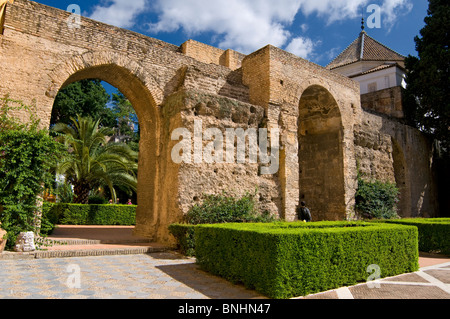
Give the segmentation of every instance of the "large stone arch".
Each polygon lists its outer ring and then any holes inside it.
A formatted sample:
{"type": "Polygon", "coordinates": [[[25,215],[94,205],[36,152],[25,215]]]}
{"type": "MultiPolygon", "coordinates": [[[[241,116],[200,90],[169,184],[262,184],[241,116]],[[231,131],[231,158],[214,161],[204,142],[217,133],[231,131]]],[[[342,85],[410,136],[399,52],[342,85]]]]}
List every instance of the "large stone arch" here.
{"type": "MultiPolygon", "coordinates": [[[[152,237],[157,236],[153,227],[150,232],[147,226],[158,224],[158,217],[159,198],[156,193],[159,186],[159,181],[161,166],[158,160],[160,153],[161,118],[160,108],[163,98],[163,93],[152,77],[144,68],[134,61],[128,59],[124,56],[110,52],[89,52],[82,55],[75,56],[55,68],[49,75],[51,84],[45,93],[48,98],[53,101],[60,89],[71,83],[85,79],[90,79],[94,78],[102,80],[118,88],[128,99],[137,113],[141,133],[140,145],[138,179],[138,204],[136,220],[136,231],[140,236],[152,237]]],[[[49,122],[50,118],[43,120],[49,122]]],[[[51,114],[51,111],[46,113],[51,114]]]]}
{"type": "Polygon", "coordinates": [[[344,132],[341,111],[335,99],[327,89],[320,85],[315,84],[310,86],[303,91],[299,100],[298,130],[299,156],[299,183],[300,201],[306,201],[312,212],[313,220],[337,220],[347,218],[344,160],[344,152],[343,148],[344,132]]]}
{"type": "MultiPolygon", "coordinates": [[[[93,72],[91,69],[98,68],[98,72],[102,71],[101,67],[105,67],[109,65],[115,65],[121,69],[126,70],[142,83],[148,90],[152,97],[154,105],[161,105],[164,97],[164,93],[152,76],[147,67],[145,68],[141,65],[125,55],[110,51],[95,52],[90,51],[83,54],[77,55],[60,64],[49,73],[49,78],[51,83],[46,92],[47,97],[55,97],[60,88],[73,82],[80,80],[86,73],[93,72]]],[[[125,80],[118,77],[110,77],[109,83],[117,87],[125,80]]]]}

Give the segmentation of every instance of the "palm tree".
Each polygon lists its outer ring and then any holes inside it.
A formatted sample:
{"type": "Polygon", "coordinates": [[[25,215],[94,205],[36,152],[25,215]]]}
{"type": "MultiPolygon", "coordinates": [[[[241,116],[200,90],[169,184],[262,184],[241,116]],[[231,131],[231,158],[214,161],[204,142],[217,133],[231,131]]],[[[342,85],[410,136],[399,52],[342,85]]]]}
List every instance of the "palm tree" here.
{"type": "Polygon", "coordinates": [[[137,187],[137,153],[130,149],[129,146],[123,143],[107,143],[107,137],[113,135],[114,129],[99,126],[100,119],[95,120],[89,117],[82,117],[78,115],[77,119],[71,118],[71,126],[60,122],[51,129],[58,134],[69,150],[70,156],[60,162],[57,169],[57,174],[65,176],[67,182],[74,186],[75,203],[87,204],[90,192],[94,189],[103,186],[108,187],[112,195],[115,203],[116,197],[114,186],[130,189],[136,191],[137,187]]]}

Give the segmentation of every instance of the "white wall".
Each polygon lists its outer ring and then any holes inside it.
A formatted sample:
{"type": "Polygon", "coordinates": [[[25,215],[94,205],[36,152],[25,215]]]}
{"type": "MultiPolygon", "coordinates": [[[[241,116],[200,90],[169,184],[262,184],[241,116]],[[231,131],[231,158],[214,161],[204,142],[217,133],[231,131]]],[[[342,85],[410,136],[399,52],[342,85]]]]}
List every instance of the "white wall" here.
{"type": "Polygon", "coordinates": [[[355,77],[352,79],[359,82],[361,87],[361,94],[364,94],[380,90],[398,86],[404,86],[404,71],[399,68],[395,66],[390,68],[378,71],[355,77]]]}

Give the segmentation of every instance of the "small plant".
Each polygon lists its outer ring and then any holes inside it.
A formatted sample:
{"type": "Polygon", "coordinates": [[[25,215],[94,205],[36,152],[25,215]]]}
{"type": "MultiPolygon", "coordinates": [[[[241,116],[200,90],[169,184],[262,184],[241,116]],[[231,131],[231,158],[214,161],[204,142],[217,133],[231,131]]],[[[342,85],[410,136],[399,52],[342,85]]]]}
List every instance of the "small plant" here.
{"type": "Polygon", "coordinates": [[[204,195],[205,199],[203,203],[194,205],[189,211],[185,217],[185,224],[173,224],[169,226],[170,233],[176,238],[178,246],[181,252],[187,256],[195,256],[195,225],[204,224],[242,223],[267,223],[274,222],[278,219],[271,215],[269,211],[259,212],[255,199],[256,193],[256,189],[254,193],[247,192],[243,197],[237,198],[224,192],[219,195],[204,195]]]}
{"type": "Polygon", "coordinates": [[[256,190],[254,194],[248,192],[240,198],[236,198],[226,193],[225,192],[219,195],[205,195],[205,199],[203,203],[194,205],[189,211],[186,216],[187,223],[196,225],[197,224],[211,224],[237,222],[267,222],[274,221],[274,217],[270,216],[270,213],[266,211],[261,214],[258,211],[255,199],[256,190]]]}
{"type": "Polygon", "coordinates": [[[396,184],[388,182],[374,181],[367,181],[362,176],[358,176],[358,189],[356,193],[356,211],[364,218],[388,219],[399,218],[396,205],[399,200],[399,190],[396,185],[396,184]]]}

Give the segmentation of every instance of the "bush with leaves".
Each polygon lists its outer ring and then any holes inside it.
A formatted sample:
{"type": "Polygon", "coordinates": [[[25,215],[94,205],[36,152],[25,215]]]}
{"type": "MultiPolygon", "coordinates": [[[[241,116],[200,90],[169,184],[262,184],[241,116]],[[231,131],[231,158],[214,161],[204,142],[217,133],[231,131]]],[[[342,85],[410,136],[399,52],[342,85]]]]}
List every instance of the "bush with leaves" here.
{"type": "Polygon", "coordinates": [[[186,221],[190,224],[211,224],[237,222],[272,222],[274,219],[269,212],[258,213],[257,205],[254,199],[255,195],[247,192],[243,197],[237,198],[226,193],[218,195],[205,195],[205,199],[203,203],[194,205],[188,212],[186,216],[186,221]]]}
{"type": "Polygon", "coordinates": [[[371,181],[365,180],[362,176],[358,176],[358,189],[356,195],[356,211],[364,218],[389,219],[394,218],[398,218],[396,206],[399,195],[399,190],[395,183],[384,182],[386,183],[377,180],[371,181]]]}
{"type": "Polygon", "coordinates": [[[67,151],[62,145],[49,136],[47,131],[38,129],[39,122],[35,119],[30,108],[25,107],[21,102],[3,98],[0,105],[0,190],[0,227],[7,231],[7,249],[13,248],[18,233],[28,231],[36,231],[42,221],[37,219],[37,213],[42,205],[39,201],[38,196],[44,193],[45,187],[51,187],[54,180],[54,169],[58,160],[62,158],[67,151]],[[11,111],[18,108],[30,110],[30,121],[25,124],[16,122],[13,117],[7,115],[11,111]],[[20,105],[12,108],[11,104],[20,105]]]}
{"type": "Polygon", "coordinates": [[[169,231],[176,239],[178,247],[182,253],[188,256],[195,256],[195,241],[194,230],[196,225],[203,224],[243,223],[268,223],[276,221],[278,219],[271,215],[269,211],[259,212],[255,198],[256,190],[254,194],[247,192],[244,196],[237,198],[224,192],[219,195],[205,195],[204,201],[200,204],[196,204],[190,209],[185,217],[186,224],[173,224],[169,226],[169,231]]]}

